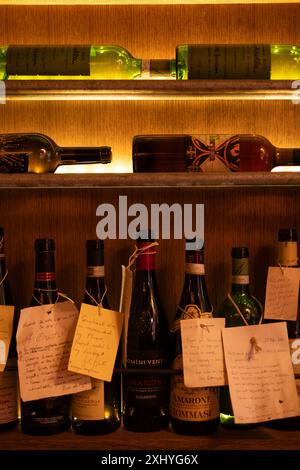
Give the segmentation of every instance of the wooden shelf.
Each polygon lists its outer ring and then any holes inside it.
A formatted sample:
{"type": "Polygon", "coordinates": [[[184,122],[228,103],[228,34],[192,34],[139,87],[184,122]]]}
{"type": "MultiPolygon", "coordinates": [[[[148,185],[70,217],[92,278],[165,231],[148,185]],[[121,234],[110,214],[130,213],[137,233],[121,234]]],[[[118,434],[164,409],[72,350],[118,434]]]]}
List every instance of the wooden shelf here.
{"type": "Polygon", "coordinates": [[[259,426],[253,429],[240,431],[220,428],[217,432],[210,435],[198,436],[189,436],[177,435],[170,429],[152,433],[140,433],[128,432],[122,428],[111,434],[100,436],[80,436],[70,431],[51,436],[28,436],[23,434],[17,429],[1,433],[0,450],[107,450],[166,450],[170,449],[183,450],[278,450],[300,450],[300,431],[278,431],[263,426],[259,426]]]}
{"type": "Polygon", "coordinates": [[[300,173],[293,173],[245,172],[242,173],[154,173],[97,174],[0,174],[0,189],[29,189],[54,188],[72,189],[93,188],[97,189],[108,188],[222,188],[251,187],[296,187],[300,186],[300,173]]]}
{"type": "Polygon", "coordinates": [[[288,100],[299,102],[300,98],[296,88],[292,88],[293,81],[287,80],[207,80],[191,80],[187,81],[167,80],[72,80],[66,81],[44,80],[26,80],[22,81],[5,81],[7,101],[22,100],[125,100],[212,100],[288,100]]]}
{"type": "MultiPolygon", "coordinates": [[[[161,5],[166,4],[214,4],[243,4],[270,3],[270,0],[86,0],[88,1],[80,0],[0,0],[0,4],[9,5],[122,5],[157,4],[161,5]]],[[[272,3],[298,3],[298,0],[272,0],[272,3]]]]}

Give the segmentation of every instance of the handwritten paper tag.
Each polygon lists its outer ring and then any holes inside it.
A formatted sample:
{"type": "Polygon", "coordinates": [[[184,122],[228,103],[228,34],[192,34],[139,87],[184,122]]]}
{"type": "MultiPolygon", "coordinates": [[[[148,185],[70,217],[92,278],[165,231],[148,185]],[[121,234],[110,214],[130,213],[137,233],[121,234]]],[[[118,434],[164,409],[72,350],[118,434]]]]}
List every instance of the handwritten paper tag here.
{"type": "Polygon", "coordinates": [[[27,401],[76,393],[91,388],[91,381],[88,377],[68,372],[67,367],[78,316],[78,312],[75,306],[70,301],[33,307],[21,310],[20,318],[17,333],[18,366],[19,370],[20,392],[23,401],[27,401]]]}
{"type": "Polygon", "coordinates": [[[222,330],[225,357],[232,404],[236,423],[255,423],[295,416],[300,414],[299,402],[290,354],[286,322],[228,328],[222,330]]]}
{"type": "Polygon", "coordinates": [[[4,371],[8,356],[9,349],[12,335],[13,328],[14,306],[1,305],[0,308],[0,372],[4,371]]]}
{"type": "Polygon", "coordinates": [[[267,319],[286,320],[295,321],[297,317],[300,273],[300,269],[296,268],[269,267],[268,272],[266,292],[265,309],[264,318],[267,319]]]}
{"type": "Polygon", "coordinates": [[[129,319],[131,304],[132,293],[133,279],[133,272],[128,268],[122,265],[122,285],[121,290],[120,305],[119,310],[124,313],[124,324],[122,338],[122,363],[124,367],[126,367],[127,357],[127,343],[128,327],[129,319]]]}
{"type": "Polygon", "coordinates": [[[183,355],[183,361],[184,383],[186,387],[197,387],[219,386],[227,384],[221,329],[225,327],[225,318],[212,319],[202,319],[197,318],[191,319],[180,320],[183,355]]]}
{"type": "Polygon", "coordinates": [[[111,381],[114,366],[121,335],[123,322],[123,314],[119,312],[82,303],[79,318],[72,347],[68,368],[71,371],[86,375],[98,379],[106,381],[111,381]]]}

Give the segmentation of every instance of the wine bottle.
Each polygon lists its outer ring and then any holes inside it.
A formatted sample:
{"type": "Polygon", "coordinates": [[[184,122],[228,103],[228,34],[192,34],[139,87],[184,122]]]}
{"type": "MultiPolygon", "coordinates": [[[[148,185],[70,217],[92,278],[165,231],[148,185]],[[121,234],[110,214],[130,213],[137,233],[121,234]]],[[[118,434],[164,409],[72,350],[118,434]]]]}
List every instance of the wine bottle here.
{"type": "Polygon", "coordinates": [[[300,78],[300,47],[293,45],[248,44],[230,45],[215,45],[201,44],[189,45],[179,45],[176,50],[177,79],[185,80],[188,79],[267,79],[276,80],[280,79],[293,80],[300,78]]]}
{"type": "MultiPolygon", "coordinates": [[[[232,247],[232,276],[231,299],[227,297],[216,312],[216,316],[225,318],[225,327],[233,327],[259,324],[263,313],[261,303],[250,293],[249,276],[249,251],[247,247],[232,247]]],[[[252,423],[242,424],[235,424],[230,397],[229,388],[225,386],[220,388],[220,421],[222,425],[230,427],[238,427],[245,428],[245,427],[256,426],[252,423]]]]}
{"type": "MultiPolygon", "coordinates": [[[[38,435],[44,435],[53,434],[67,430],[70,426],[69,410],[70,396],[59,396],[25,402],[21,401],[21,427],[23,432],[27,434],[38,435]]],[[[36,239],[35,244],[36,259],[35,268],[35,282],[30,306],[36,306],[48,304],[53,304],[57,301],[58,293],[56,285],[55,264],[54,256],[55,246],[54,240],[50,239],[36,239]]]]}
{"type": "Polygon", "coordinates": [[[124,415],[123,419],[124,427],[131,431],[144,432],[157,431],[168,426],[169,422],[169,380],[167,375],[155,373],[155,369],[163,369],[168,367],[168,355],[169,337],[167,323],[159,300],[155,272],[155,248],[151,245],[153,241],[150,235],[147,239],[142,233],[141,238],[137,240],[137,247],[141,250],[136,262],[136,268],[128,328],[127,343],[127,360],[126,365],[128,369],[135,368],[137,373],[125,375],[124,382],[124,415]],[[139,374],[138,369],[148,369],[148,373],[141,371],[139,374]]]}
{"type": "MultiPolygon", "coordinates": [[[[17,362],[16,339],[16,334],[18,319],[18,314],[15,312],[14,316],[12,337],[9,349],[7,363],[4,371],[0,373],[0,431],[8,430],[14,427],[18,424],[18,383],[17,362]]],[[[11,291],[6,268],[4,248],[4,229],[0,226],[0,305],[14,305],[13,303],[11,291]]]]}
{"type": "Polygon", "coordinates": [[[133,166],[134,172],[180,172],[191,171],[195,172],[252,171],[269,171],[276,166],[300,165],[300,148],[278,148],[271,144],[265,137],[254,134],[240,134],[238,135],[199,135],[195,136],[189,135],[145,135],[135,136],[133,140],[133,166]]]}
{"type": "Polygon", "coordinates": [[[54,172],[59,165],[63,165],[97,163],[110,163],[112,157],[111,148],[106,146],[98,147],[60,147],[49,137],[45,135],[36,133],[0,134],[0,173],[41,173],[54,172]]]}
{"type": "Polygon", "coordinates": [[[184,284],[172,331],[173,355],[173,368],[182,372],[173,376],[171,382],[171,390],[170,413],[171,425],[176,433],[190,435],[197,435],[209,433],[214,431],[218,428],[219,422],[219,387],[189,388],[184,385],[183,375],[182,371],[183,367],[180,325],[181,320],[196,318],[212,317],[212,307],[208,295],[205,279],[204,256],[204,247],[201,247],[199,240],[186,240],[186,244],[185,259],[186,259],[184,284]]]}
{"type": "Polygon", "coordinates": [[[0,80],[48,79],[61,79],[65,80],[74,79],[96,79],[100,80],[113,79],[162,78],[176,78],[175,60],[144,60],[135,58],[123,47],[116,45],[13,45],[0,47],[0,80]]]}
{"type": "MultiPolygon", "coordinates": [[[[72,426],[75,432],[79,434],[91,435],[104,434],[114,431],[120,426],[121,418],[121,384],[120,375],[113,374],[111,382],[106,382],[94,379],[92,379],[92,390],[84,391],[72,396],[72,426]],[[104,407],[104,417],[101,416],[104,407]]],[[[85,292],[83,302],[90,305],[102,305],[104,308],[109,309],[109,304],[107,299],[105,282],[104,277],[104,247],[103,240],[87,240],[86,244],[87,256],[87,275],[85,292]]],[[[116,365],[120,367],[120,354],[117,355],[116,365]]]]}
{"type": "MultiPolygon", "coordinates": [[[[297,252],[298,235],[297,230],[293,228],[281,228],[278,233],[278,264],[283,267],[298,267],[298,250],[297,252]]],[[[291,358],[294,369],[300,403],[300,386],[299,363],[300,313],[300,297],[299,295],[297,317],[295,321],[287,321],[288,336],[289,338],[291,354],[291,358]]],[[[268,422],[268,426],[276,429],[289,430],[300,430],[300,415],[298,416],[289,418],[285,418],[268,422]]]]}

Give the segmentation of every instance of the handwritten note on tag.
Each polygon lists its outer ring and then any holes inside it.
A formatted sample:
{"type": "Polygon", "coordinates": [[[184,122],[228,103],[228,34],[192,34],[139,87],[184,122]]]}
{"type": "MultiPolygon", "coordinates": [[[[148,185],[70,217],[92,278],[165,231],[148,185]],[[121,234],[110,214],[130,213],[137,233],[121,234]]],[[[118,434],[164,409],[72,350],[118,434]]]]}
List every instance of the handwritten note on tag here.
{"type": "Polygon", "coordinates": [[[18,365],[19,371],[20,391],[22,400],[27,401],[75,393],[91,388],[91,381],[88,377],[68,372],[67,367],[78,316],[78,312],[75,306],[70,302],[64,302],[53,305],[44,305],[22,309],[17,332],[18,365]]]}
{"type": "Polygon", "coordinates": [[[91,305],[82,304],[72,347],[68,368],[71,371],[90,376],[94,378],[106,381],[111,381],[114,366],[120,339],[122,330],[123,318],[123,314],[118,312],[91,305]]]}
{"type": "Polygon", "coordinates": [[[127,357],[127,340],[129,317],[130,313],[132,293],[133,277],[133,272],[128,268],[122,265],[122,285],[121,290],[120,305],[119,310],[124,313],[124,324],[122,338],[122,363],[124,367],[126,367],[127,357]]]}
{"type": "Polygon", "coordinates": [[[182,338],[183,360],[184,381],[185,387],[198,387],[219,386],[227,384],[224,355],[223,350],[221,329],[225,327],[225,318],[212,319],[198,319],[188,319],[180,321],[182,338]]]}
{"type": "Polygon", "coordinates": [[[265,309],[264,318],[268,319],[285,320],[295,321],[297,317],[299,288],[300,269],[296,268],[269,267],[268,274],[266,292],[265,309]]]}
{"type": "Polygon", "coordinates": [[[281,322],[260,325],[226,328],[222,330],[225,357],[232,404],[236,423],[255,423],[295,416],[300,414],[299,402],[290,354],[286,323],[281,322]]]}
{"type": "Polygon", "coordinates": [[[14,306],[1,305],[0,308],[0,372],[4,371],[7,360],[12,334],[13,326],[14,306]]]}

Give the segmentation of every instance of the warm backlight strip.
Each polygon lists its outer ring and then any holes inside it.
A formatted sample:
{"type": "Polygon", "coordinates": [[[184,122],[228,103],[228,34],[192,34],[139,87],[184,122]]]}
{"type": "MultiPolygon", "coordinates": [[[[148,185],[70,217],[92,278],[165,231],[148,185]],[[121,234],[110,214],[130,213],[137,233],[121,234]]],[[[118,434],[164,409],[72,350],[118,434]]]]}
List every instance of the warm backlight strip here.
{"type": "Polygon", "coordinates": [[[280,3],[299,3],[299,0],[228,0],[85,0],[87,1],[81,0],[0,0],[0,5],[129,5],[152,4],[161,5],[192,4],[190,5],[199,4],[207,4],[205,5],[214,4],[257,4],[280,3]]]}
{"type": "Polygon", "coordinates": [[[121,162],[117,163],[113,162],[109,164],[83,164],[67,165],[63,165],[59,166],[55,172],[57,174],[78,174],[91,173],[95,174],[122,173],[132,173],[132,163],[130,159],[126,160],[124,157],[121,162]]]}

